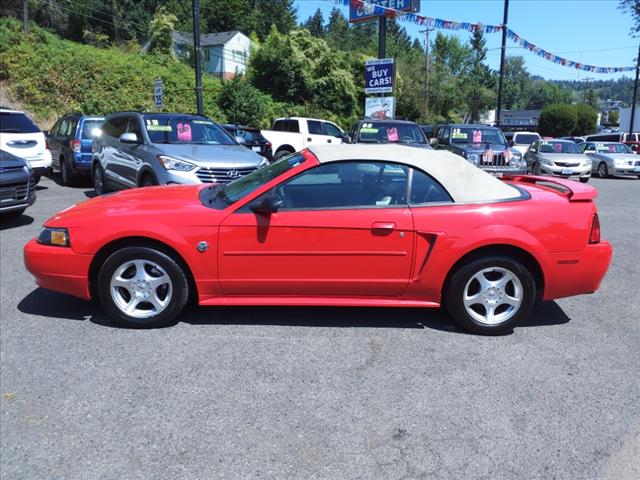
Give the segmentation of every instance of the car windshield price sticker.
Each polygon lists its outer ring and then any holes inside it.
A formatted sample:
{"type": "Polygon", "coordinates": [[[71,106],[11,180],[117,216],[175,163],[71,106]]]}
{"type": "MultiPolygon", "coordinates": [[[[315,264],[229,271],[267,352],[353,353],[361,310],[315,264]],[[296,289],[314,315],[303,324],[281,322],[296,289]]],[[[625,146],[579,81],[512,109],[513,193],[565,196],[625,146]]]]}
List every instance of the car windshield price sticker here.
{"type": "Polygon", "coordinates": [[[392,92],[395,74],[394,63],[394,59],[390,58],[384,59],[370,60],[365,62],[365,93],[385,93],[392,92]]]}

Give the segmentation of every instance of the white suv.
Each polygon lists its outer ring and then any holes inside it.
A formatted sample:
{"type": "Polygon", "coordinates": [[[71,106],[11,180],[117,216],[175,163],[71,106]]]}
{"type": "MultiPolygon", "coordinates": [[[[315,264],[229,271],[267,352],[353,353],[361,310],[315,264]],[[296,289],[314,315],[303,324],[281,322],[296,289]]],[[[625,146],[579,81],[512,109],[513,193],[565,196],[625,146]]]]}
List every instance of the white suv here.
{"type": "Polygon", "coordinates": [[[42,175],[50,175],[52,166],[52,158],[51,153],[48,147],[45,135],[27,116],[24,112],[20,111],[0,108],[0,149],[6,151],[27,161],[33,170],[34,174],[34,179],[38,182],[42,175]]]}

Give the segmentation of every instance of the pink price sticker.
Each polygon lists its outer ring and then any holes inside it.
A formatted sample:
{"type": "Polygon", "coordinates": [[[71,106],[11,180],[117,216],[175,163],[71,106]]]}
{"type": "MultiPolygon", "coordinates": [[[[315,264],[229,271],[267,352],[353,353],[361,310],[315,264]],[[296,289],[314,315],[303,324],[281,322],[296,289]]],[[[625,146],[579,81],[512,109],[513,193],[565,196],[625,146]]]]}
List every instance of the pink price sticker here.
{"type": "Polygon", "coordinates": [[[393,127],[387,129],[387,135],[388,141],[393,141],[397,142],[399,138],[397,128],[393,127]]]}
{"type": "Polygon", "coordinates": [[[472,143],[481,143],[482,141],[482,131],[480,130],[474,130],[472,136],[472,143]]]}
{"type": "Polygon", "coordinates": [[[191,141],[192,139],[192,133],[190,124],[186,123],[178,123],[177,128],[177,137],[179,141],[191,141]]]}

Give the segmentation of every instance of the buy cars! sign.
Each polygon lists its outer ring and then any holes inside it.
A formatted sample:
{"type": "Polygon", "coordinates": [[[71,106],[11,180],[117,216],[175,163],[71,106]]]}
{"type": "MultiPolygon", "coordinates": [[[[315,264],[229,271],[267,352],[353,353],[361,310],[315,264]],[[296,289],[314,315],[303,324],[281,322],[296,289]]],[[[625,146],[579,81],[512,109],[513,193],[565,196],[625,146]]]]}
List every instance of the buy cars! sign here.
{"type": "Polygon", "coordinates": [[[394,65],[394,60],[391,58],[382,59],[370,60],[365,62],[365,93],[387,93],[393,91],[394,76],[395,72],[394,65]]]}

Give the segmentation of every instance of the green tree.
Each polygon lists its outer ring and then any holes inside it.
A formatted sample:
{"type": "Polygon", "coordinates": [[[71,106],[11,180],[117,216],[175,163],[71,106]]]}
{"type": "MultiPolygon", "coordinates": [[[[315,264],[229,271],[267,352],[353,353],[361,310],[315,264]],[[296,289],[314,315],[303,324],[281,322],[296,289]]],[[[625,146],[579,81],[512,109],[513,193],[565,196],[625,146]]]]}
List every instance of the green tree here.
{"type": "Polygon", "coordinates": [[[632,35],[637,37],[640,32],[640,0],[620,0],[619,8],[628,13],[632,16],[634,23],[632,30],[632,35]]]}
{"type": "Polygon", "coordinates": [[[219,97],[218,104],[228,120],[232,123],[253,126],[260,126],[262,121],[269,112],[271,100],[268,95],[261,92],[256,88],[242,75],[237,75],[233,79],[223,82],[219,97]]]}
{"type": "Polygon", "coordinates": [[[608,120],[610,124],[617,125],[619,124],[619,111],[617,110],[612,110],[614,111],[609,111],[608,116],[608,120]]]}
{"type": "Polygon", "coordinates": [[[305,69],[305,59],[295,47],[290,36],[284,35],[278,32],[274,25],[271,32],[264,41],[253,53],[249,62],[249,77],[253,85],[272,96],[277,101],[303,101],[307,98],[309,83],[305,69]]]}
{"type": "Polygon", "coordinates": [[[256,32],[261,39],[266,38],[270,33],[273,25],[280,33],[287,34],[296,27],[296,10],[293,5],[293,0],[252,0],[251,7],[256,16],[256,32]]]}
{"type": "Polygon", "coordinates": [[[318,37],[323,37],[325,32],[324,29],[324,18],[322,12],[320,8],[318,8],[312,17],[311,15],[308,20],[303,25],[313,36],[318,37]]]}
{"type": "Polygon", "coordinates": [[[554,137],[567,136],[572,134],[576,127],[576,110],[572,105],[564,104],[552,104],[543,108],[539,120],[538,129],[541,135],[554,137]]]}
{"type": "Polygon", "coordinates": [[[597,111],[599,108],[599,100],[597,95],[593,89],[588,89],[585,95],[585,98],[584,103],[585,103],[590,106],[595,110],[597,111]]]}
{"type": "Polygon", "coordinates": [[[503,104],[504,108],[517,110],[526,108],[529,99],[527,97],[531,82],[530,76],[524,65],[524,58],[521,56],[506,56],[505,63],[503,83],[503,104]]]}
{"type": "Polygon", "coordinates": [[[350,36],[350,29],[348,21],[338,8],[334,7],[331,11],[326,30],[326,38],[330,47],[334,49],[342,49],[349,44],[350,36]]]}
{"type": "Polygon", "coordinates": [[[155,53],[166,55],[171,55],[172,51],[174,26],[177,20],[176,16],[170,13],[168,13],[165,7],[159,7],[152,19],[150,23],[149,29],[151,33],[149,51],[155,53]]]}
{"type": "Polygon", "coordinates": [[[486,58],[487,51],[486,46],[486,40],[484,36],[484,27],[480,24],[473,32],[470,42],[470,49],[469,68],[465,84],[465,89],[469,115],[471,122],[478,122],[482,113],[486,112],[495,102],[494,83],[492,75],[488,66],[483,63],[486,58]]]}
{"type": "Polygon", "coordinates": [[[459,121],[467,107],[466,102],[464,85],[470,58],[470,51],[468,47],[461,43],[457,37],[450,37],[438,32],[431,48],[433,62],[430,76],[429,93],[429,108],[432,114],[431,121],[459,121]]]}
{"type": "Polygon", "coordinates": [[[597,112],[591,105],[582,103],[574,106],[576,114],[576,124],[571,135],[577,136],[581,136],[595,132],[597,124],[597,112]]]}

